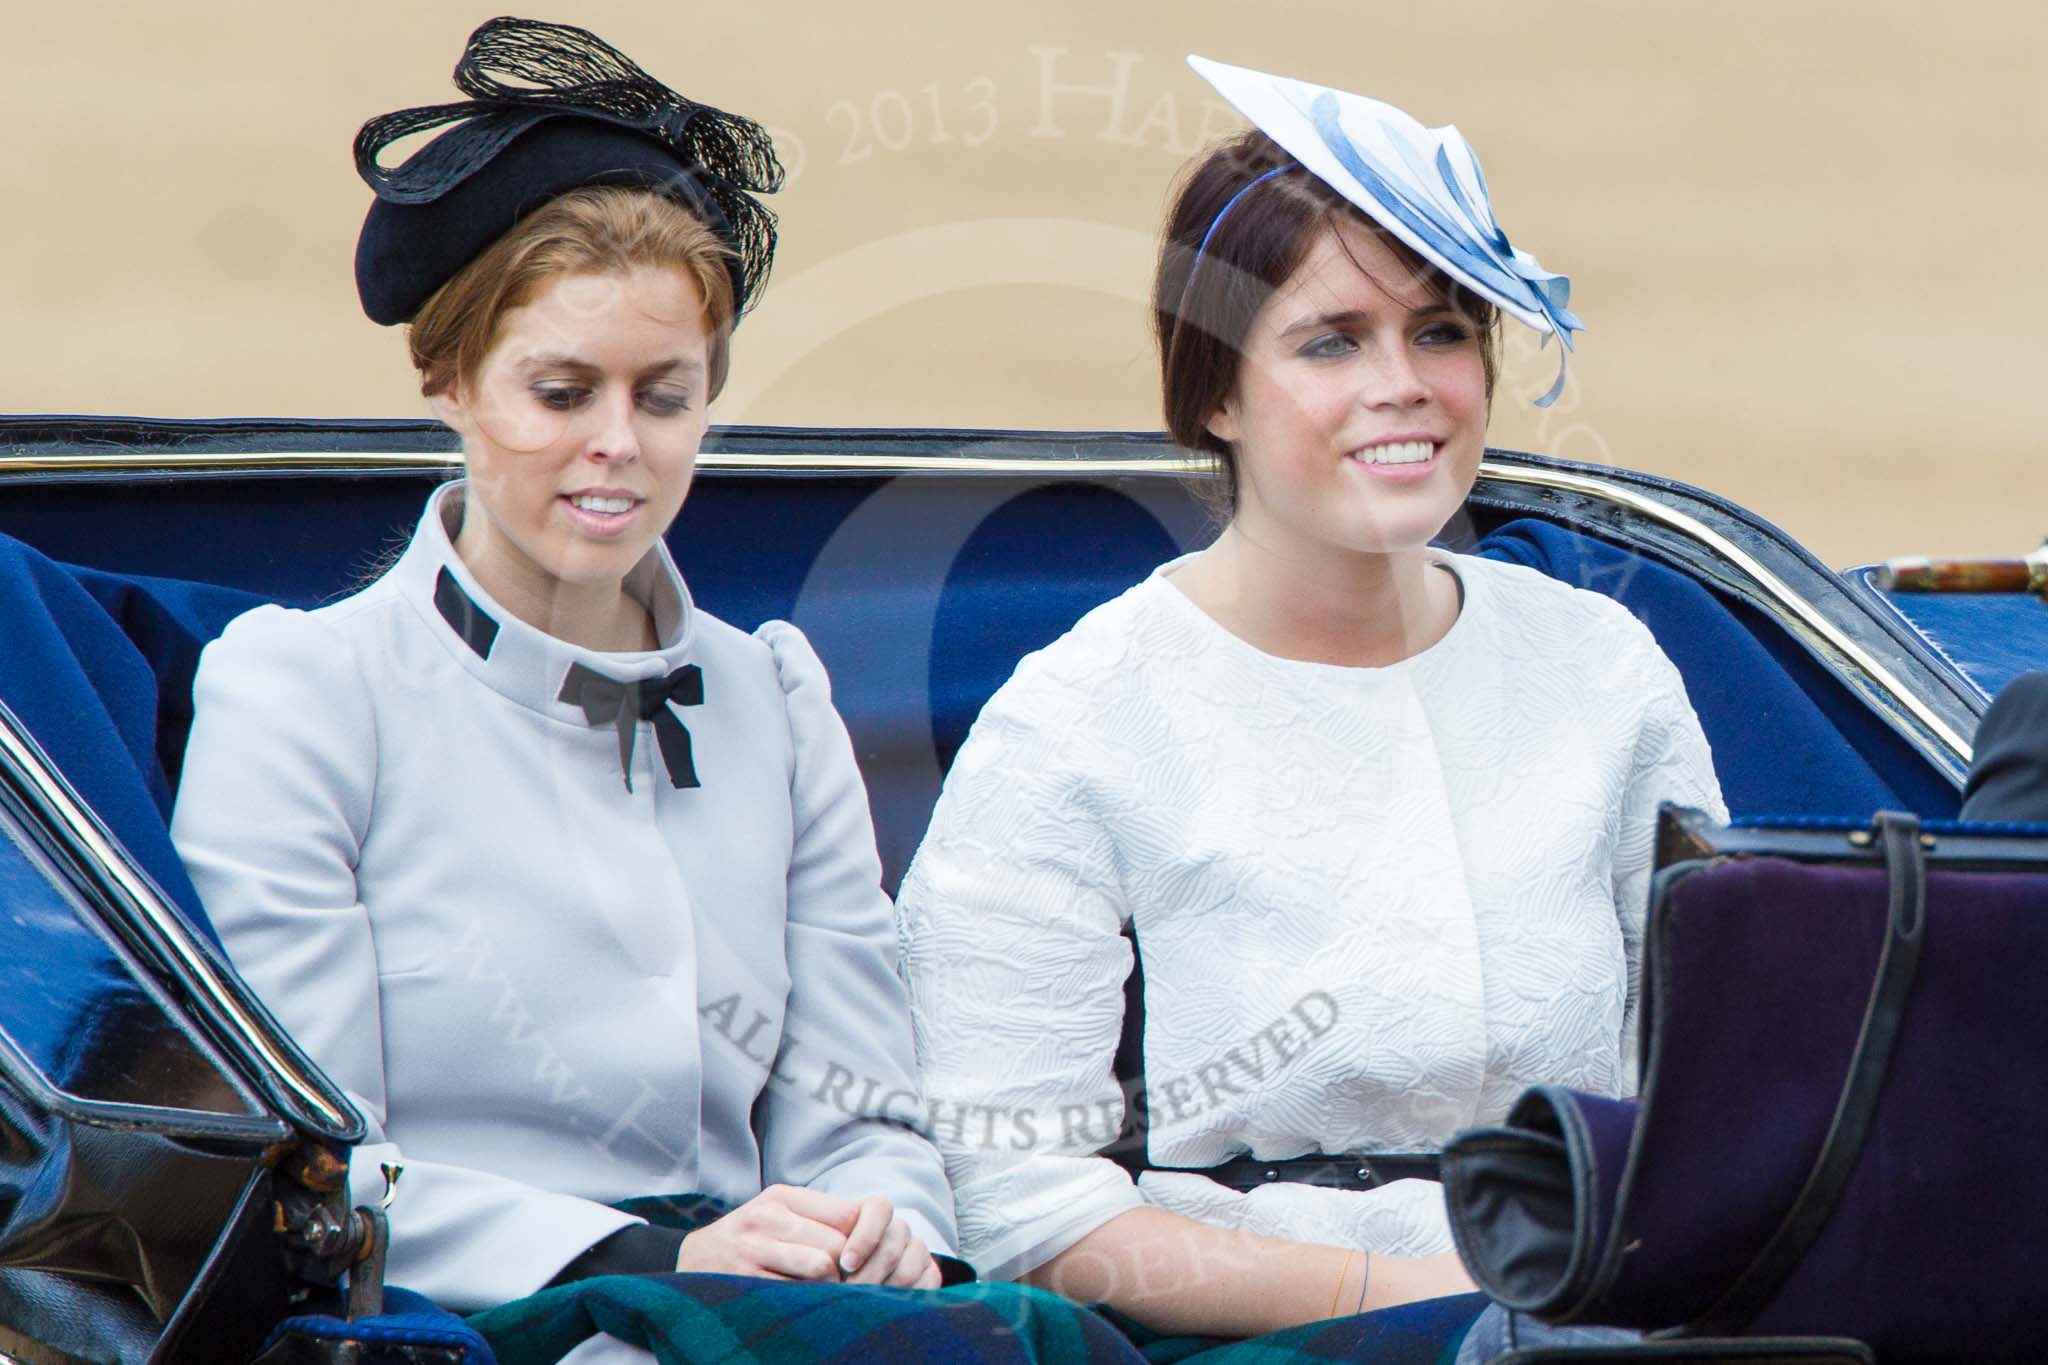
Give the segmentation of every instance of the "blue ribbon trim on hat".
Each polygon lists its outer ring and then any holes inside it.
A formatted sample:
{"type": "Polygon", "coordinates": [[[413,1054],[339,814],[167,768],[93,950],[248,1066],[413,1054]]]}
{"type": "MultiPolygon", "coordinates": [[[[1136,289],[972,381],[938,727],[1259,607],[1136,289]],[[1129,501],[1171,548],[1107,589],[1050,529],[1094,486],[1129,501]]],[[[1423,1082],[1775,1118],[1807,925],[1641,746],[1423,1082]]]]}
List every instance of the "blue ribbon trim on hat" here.
{"type": "MultiPolygon", "coordinates": [[[[1584,326],[1568,308],[1570,279],[1544,270],[1515,251],[1489,210],[1477,211],[1453,172],[1445,149],[1438,149],[1435,169],[1461,210],[1477,224],[1484,235],[1476,239],[1447,220],[1434,205],[1405,193],[1393,177],[1383,171],[1342,131],[1335,94],[1325,91],[1312,102],[1308,115],[1326,148],[1388,214],[1435,252],[1500,300],[1511,300],[1547,319],[1561,344],[1559,373],[1548,391],[1534,401],[1539,408],[1549,406],[1560,395],[1565,378],[1566,352],[1572,348],[1571,334],[1584,326]]],[[[1475,156],[1482,197],[1490,200],[1475,156]]],[[[1425,168],[1410,166],[1426,182],[1425,168]]]]}

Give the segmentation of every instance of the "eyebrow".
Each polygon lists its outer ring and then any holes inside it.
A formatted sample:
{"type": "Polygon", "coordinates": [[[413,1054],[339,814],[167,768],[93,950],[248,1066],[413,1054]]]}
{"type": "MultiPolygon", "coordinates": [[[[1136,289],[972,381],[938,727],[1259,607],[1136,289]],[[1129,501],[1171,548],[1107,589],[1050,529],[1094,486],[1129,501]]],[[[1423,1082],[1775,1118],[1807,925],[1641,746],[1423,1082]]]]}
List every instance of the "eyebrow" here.
{"type": "MultiPolygon", "coordinates": [[[[599,367],[572,354],[548,352],[532,355],[521,361],[519,368],[526,372],[550,369],[563,369],[588,373],[596,371],[599,367]]],[[[706,367],[702,361],[693,357],[673,357],[652,365],[640,372],[642,377],[659,374],[702,375],[706,367]]]]}
{"type": "MultiPolygon", "coordinates": [[[[1353,309],[1317,313],[1297,320],[1281,330],[1278,336],[1287,338],[1309,331],[1333,328],[1355,327],[1371,322],[1371,313],[1353,309]]],[[[1435,318],[1441,316],[1458,316],[1458,311],[1446,302],[1436,302],[1411,311],[1410,315],[1419,318],[1435,318]]]]}

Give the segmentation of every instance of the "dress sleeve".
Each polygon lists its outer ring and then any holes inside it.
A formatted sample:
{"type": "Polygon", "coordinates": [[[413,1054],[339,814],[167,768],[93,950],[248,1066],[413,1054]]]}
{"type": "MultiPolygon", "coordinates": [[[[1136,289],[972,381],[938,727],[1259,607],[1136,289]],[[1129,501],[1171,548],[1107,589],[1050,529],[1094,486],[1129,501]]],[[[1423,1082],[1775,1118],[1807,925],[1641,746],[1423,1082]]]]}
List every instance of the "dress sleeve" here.
{"type": "Polygon", "coordinates": [[[816,1188],[848,1199],[883,1195],[933,1253],[950,1253],[956,1245],[953,1201],[939,1154],[922,1132],[926,1115],[914,1068],[908,1006],[866,793],[846,728],[834,708],[824,668],[801,631],[786,622],[770,621],[756,633],[771,649],[786,700],[794,757],[791,794],[794,840],[788,879],[787,959],[791,984],[783,1039],[758,1117],[765,1180],[816,1188]]]}
{"type": "MultiPolygon", "coordinates": [[[[1145,1202],[1126,1172],[1099,1152],[1117,1135],[1124,1099],[1112,1073],[1132,953],[1120,931],[1125,912],[1105,822],[1091,803],[1088,764],[1068,752],[1082,737],[1025,697],[1015,678],[991,701],[955,760],[924,841],[907,874],[897,904],[919,1056],[937,1140],[955,1189],[964,1253],[986,1277],[1014,1278],[1052,1258],[1110,1219],[1145,1202]]],[[[1074,696],[1043,699],[1069,710],[1074,696]]]]}
{"type": "Polygon", "coordinates": [[[355,1202],[374,1202],[383,1189],[382,1164],[405,1168],[393,1206],[390,1278],[457,1310],[480,1308],[532,1293],[586,1249],[636,1219],[605,1206],[466,1167],[411,1159],[388,1137],[377,951],[371,918],[358,896],[355,869],[373,814],[378,739],[370,688],[347,641],[317,616],[265,606],[238,619],[203,654],[195,682],[195,714],[171,834],[234,965],[284,1027],[345,1093],[367,1123],[367,1137],[351,1156],[351,1188],[355,1202]]]}
{"type": "Polygon", "coordinates": [[[1729,818],[1706,739],[1688,698],[1681,675],[1644,627],[1631,620],[1639,665],[1634,675],[1643,710],[1618,820],[1613,873],[1614,892],[1627,956],[1628,984],[1622,1032],[1623,1070],[1631,1094],[1636,1090],[1643,953],[1658,808],[1664,802],[1699,808],[1723,823],[1729,818]]]}

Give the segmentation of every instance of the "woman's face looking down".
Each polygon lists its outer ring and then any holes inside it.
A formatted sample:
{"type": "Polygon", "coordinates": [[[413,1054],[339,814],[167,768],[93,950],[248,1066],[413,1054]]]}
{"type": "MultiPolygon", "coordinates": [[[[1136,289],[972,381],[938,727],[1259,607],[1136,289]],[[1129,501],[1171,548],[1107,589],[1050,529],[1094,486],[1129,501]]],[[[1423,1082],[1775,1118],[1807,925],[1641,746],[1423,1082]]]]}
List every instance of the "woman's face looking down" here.
{"type": "Polygon", "coordinates": [[[711,341],[702,291],[685,272],[667,268],[637,268],[621,273],[568,273],[551,278],[527,303],[507,311],[474,382],[433,400],[441,417],[462,434],[470,487],[456,550],[483,587],[501,600],[552,600],[566,593],[614,590],[675,518],[688,491],[708,418],[707,380],[711,341]]]}
{"type": "Polygon", "coordinates": [[[1296,558],[1332,551],[1384,555],[1420,547],[1441,531],[1473,485],[1484,446],[1487,403],[1482,337],[1470,318],[1453,308],[1379,232],[1342,218],[1320,232],[1298,267],[1260,308],[1246,336],[1235,385],[1209,423],[1209,431],[1235,449],[1239,488],[1233,524],[1244,536],[1296,558]]]}

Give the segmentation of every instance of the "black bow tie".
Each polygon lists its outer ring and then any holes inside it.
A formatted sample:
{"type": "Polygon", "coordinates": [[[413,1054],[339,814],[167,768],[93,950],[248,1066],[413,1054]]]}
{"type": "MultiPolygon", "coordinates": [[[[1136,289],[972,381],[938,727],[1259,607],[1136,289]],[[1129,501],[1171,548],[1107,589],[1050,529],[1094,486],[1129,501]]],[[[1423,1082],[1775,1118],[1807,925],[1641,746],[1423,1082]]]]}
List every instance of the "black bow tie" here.
{"type": "Polygon", "coordinates": [[[612,725],[616,728],[622,773],[628,791],[632,791],[631,770],[638,720],[651,720],[672,785],[678,789],[701,786],[693,764],[691,735],[671,706],[697,706],[704,701],[701,667],[693,664],[676,669],[665,677],[621,682],[578,663],[570,667],[557,699],[581,708],[590,726],[612,725]]]}

